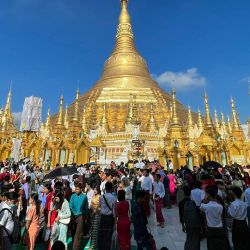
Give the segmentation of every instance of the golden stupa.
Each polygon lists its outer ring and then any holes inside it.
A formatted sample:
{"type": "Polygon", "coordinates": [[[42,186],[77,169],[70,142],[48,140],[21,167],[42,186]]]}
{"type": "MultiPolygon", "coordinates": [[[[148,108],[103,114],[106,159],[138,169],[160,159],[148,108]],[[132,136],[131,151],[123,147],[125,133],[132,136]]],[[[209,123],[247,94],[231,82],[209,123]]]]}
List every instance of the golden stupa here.
{"type": "MultiPolygon", "coordinates": [[[[140,130],[145,132],[149,130],[151,107],[154,111],[154,121],[159,128],[163,127],[170,121],[170,112],[171,96],[160,88],[157,82],[154,81],[150,75],[146,62],[139,53],[135,47],[134,36],[132,29],[130,17],[127,8],[127,1],[121,1],[122,7],[117,30],[115,47],[109,58],[105,62],[101,78],[100,78],[89,92],[79,98],[79,110],[81,114],[85,108],[85,118],[88,125],[88,129],[91,129],[92,117],[92,108],[95,104],[96,120],[98,124],[101,122],[105,105],[106,113],[106,118],[108,125],[108,132],[115,133],[125,131],[126,120],[131,119],[129,112],[130,107],[134,100],[138,113],[138,118],[141,122],[140,130]]],[[[177,105],[177,111],[181,118],[186,119],[187,109],[178,102],[177,105]]],[[[69,107],[69,114],[74,115],[74,104],[69,107]]]]}
{"type": "Polygon", "coordinates": [[[0,159],[4,160],[12,155],[14,145],[13,138],[18,138],[21,142],[19,153],[19,158],[28,157],[37,164],[45,165],[49,162],[53,167],[57,164],[70,164],[74,163],[81,164],[93,161],[99,164],[107,164],[113,160],[117,162],[133,159],[147,159],[152,160],[157,159],[165,166],[170,159],[174,162],[174,167],[177,168],[181,165],[197,166],[208,160],[216,160],[225,165],[234,162],[245,164],[250,162],[250,149],[249,136],[245,136],[239,122],[238,115],[235,109],[235,103],[231,99],[232,121],[225,122],[223,113],[220,121],[215,110],[214,120],[211,119],[207,93],[204,97],[205,113],[204,118],[200,111],[193,113],[190,108],[184,107],[176,98],[175,90],[170,94],[166,93],[150,75],[146,62],[136,49],[130,18],[127,7],[129,0],[121,0],[121,13],[119,17],[115,46],[112,53],[105,63],[101,78],[96,83],[91,90],[83,95],[77,90],[75,101],[64,110],[62,95],[60,99],[58,114],[51,117],[49,110],[46,121],[38,132],[25,131],[20,133],[14,129],[11,113],[11,93],[10,91],[5,109],[0,114],[1,127],[0,136],[1,141],[0,148],[0,159]]]}

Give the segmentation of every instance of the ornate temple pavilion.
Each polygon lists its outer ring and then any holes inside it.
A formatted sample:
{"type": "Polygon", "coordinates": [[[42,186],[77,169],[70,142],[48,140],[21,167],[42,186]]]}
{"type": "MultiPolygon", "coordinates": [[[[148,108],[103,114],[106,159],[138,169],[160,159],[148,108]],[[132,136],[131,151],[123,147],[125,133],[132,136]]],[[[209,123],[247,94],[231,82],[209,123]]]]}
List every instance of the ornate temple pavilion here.
{"type": "Polygon", "coordinates": [[[121,0],[121,12],[119,18],[114,49],[105,63],[101,77],[89,91],[83,95],[77,90],[75,101],[68,107],[64,108],[63,95],[60,99],[58,113],[52,116],[48,110],[46,122],[42,124],[39,132],[24,131],[19,133],[14,125],[11,110],[11,91],[8,95],[6,106],[0,114],[0,124],[1,128],[0,135],[0,159],[4,160],[12,155],[13,147],[13,138],[21,138],[21,144],[19,152],[19,158],[28,157],[38,165],[50,160],[53,166],[58,163],[63,164],[95,162],[99,164],[106,164],[113,160],[118,162],[133,159],[147,159],[151,160],[158,159],[164,166],[170,158],[174,163],[175,169],[182,165],[197,166],[208,160],[216,160],[225,165],[234,162],[249,164],[250,160],[250,146],[249,137],[243,133],[233,99],[231,99],[232,116],[225,121],[224,115],[219,119],[215,110],[213,120],[210,113],[208,95],[204,93],[204,117],[199,110],[196,114],[180,103],[176,98],[175,90],[170,94],[164,91],[151,76],[146,62],[136,49],[130,16],[127,8],[128,0],[121,0]]]}

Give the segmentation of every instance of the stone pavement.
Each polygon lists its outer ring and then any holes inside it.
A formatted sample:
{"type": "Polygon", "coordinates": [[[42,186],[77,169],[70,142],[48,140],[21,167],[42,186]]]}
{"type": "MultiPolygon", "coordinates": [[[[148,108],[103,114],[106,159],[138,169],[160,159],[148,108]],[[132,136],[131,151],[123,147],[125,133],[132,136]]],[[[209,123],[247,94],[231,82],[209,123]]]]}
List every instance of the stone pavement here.
{"type": "MultiPolygon", "coordinates": [[[[163,208],[163,213],[165,220],[165,227],[163,228],[157,227],[155,212],[151,210],[151,215],[149,219],[149,223],[148,227],[153,235],[155,239],[157,247],[157,249],[161,249],[161,247],[166,247],[170,250],[183,250],[186,236],[185,233],[183,233],[181,225],[179,221],[179,216],[178,207],[174,206],[170,209],[163,208]]],[[[201,243],[201,250],[205,250],[207,249],[206,244],[206,240],[202,240],[201,243]]],[[[132,241],[132,245],[136,245],[135,242],[132,241]]]]}

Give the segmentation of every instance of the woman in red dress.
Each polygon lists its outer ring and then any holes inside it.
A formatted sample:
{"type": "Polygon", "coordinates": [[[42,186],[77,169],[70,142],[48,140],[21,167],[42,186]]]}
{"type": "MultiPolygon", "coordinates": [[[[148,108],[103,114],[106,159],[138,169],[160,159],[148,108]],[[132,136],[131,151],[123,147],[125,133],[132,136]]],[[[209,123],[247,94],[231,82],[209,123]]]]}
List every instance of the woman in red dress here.
{"type": "Polygon", "coordinates": [[[130,224],[131,224],[129,217],[129,202],[125,200],[125,191],[123,190],[119,190],[118,193],[118,202],[115,207],[117,224],[117,237],[119,248],[119,250],[131,250],[130,228],[130,224]]]}
{"type": "MultiPolygon", "coordinates": [[[[43,191],[46,195],[46,202],[44,211],[45,217],[45,219],[47,223],[47,229],[48,227],[51,231],[53,226],[53,225],[57,216],[57,210],[53,210],[52,208],[53,202],[54,193],[52,188],[50,184],[46,184],[44,187],[43,191]]],[[[49,242],[48,246],[48,250],[50,250],[52,246],[51,245],[49,242]]]]}

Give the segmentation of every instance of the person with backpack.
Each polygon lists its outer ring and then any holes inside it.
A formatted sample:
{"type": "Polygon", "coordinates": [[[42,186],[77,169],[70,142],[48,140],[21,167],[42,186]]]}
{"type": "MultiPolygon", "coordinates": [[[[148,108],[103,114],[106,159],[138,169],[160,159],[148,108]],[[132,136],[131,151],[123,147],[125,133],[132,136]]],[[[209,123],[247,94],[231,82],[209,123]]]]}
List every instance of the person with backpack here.
{"type": "Polygon", "coordinates": [[[191,194],[191,190],[189,186],[186,186],[184,189],[185,198],[184,202],[180,202],[179,206],[183,206],[183,222],[186,233],[186,239],[185,243],[184,250],[200,250],[200,235],[201,225],[199,209],[197,207],[195,202],[190,198],[191,194]]]}
{"type": "MultiPolygon", "coordinates": [[[[14,218],[16,213],[15,204],[17,197],[15,192],[8,192],[10,193],[6,193],[6,196],[7,200],[1,204],[0,219],[0,223],[2,239],[1,238],[3,245],[3,250],[10,250],[12,249],[12,245],[15,240],[15,236],[16,229],[20,230],[20,226],[18,229],[14,218]]],[[[19,233],[19,240],[21,238],[19,233]]]]}
{"type": "Polygon", "coordinates": [[[106,182],[105,187],[105,194],[104,194],[100,197],[101,211],[100,232],[99,231],[98,248],[99,248],[103,250],[110,250],[111,248],[112,234],[113,236],[115,218],[114,217],[114,209],[116,202],[116,198],[112,193],[113,186],[111,182],[106,182]]]}

